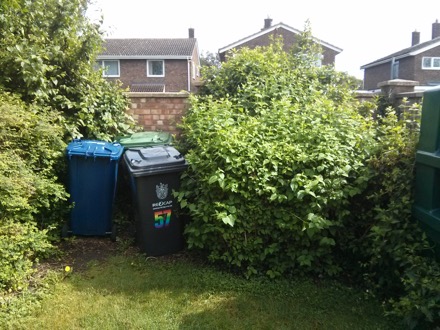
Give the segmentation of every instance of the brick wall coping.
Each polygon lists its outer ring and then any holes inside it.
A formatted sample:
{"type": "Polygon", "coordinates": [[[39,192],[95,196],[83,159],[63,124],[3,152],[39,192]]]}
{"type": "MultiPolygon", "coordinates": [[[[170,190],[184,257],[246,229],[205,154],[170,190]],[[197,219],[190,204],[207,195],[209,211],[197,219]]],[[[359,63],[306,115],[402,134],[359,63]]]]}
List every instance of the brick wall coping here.
{"type": "Polygon", "coordinates": [[[401,97],[418,98],[422,98],[424,94],[424,92],[422,91],[417,91],[413,92],[406,92],[400,93],[396,96],[401,97]]]}
{"type": "Polygon", "coordinates": [[[364,90],[356,90],[355,93],[356,97],[369,97],[374,96],[378,94],[377,92],[368,91],[364,90]]]}
{"type": "Polygon", "coordinates": [[[134,97],[153,98],[187,98],[190,94],[186,92],[166,92],[156,93],[136,92],[127,92],[126,94],[130,97],[134,97]]]}
{"type": "Polygon", "coordinates": [[[395,79],[393,80],[384,81],[379,83],[378,82],[378,87],[391,86],[418,86],[420,82],[416,81],[407,80],[399,79],[395,79]]]}

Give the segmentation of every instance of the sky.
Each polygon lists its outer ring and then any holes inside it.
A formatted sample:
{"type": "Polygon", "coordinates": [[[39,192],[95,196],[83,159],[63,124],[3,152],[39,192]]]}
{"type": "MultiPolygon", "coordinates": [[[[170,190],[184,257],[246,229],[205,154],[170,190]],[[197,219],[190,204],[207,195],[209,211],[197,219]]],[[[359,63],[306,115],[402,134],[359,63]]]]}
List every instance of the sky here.
{"type": "Polygon", "coordinates": [[[102,16],[105,37],[112,38],[188,38],[188,28],[194,28],[200,52],[204,53],[208,52],[215,53],[221,48],[260,31],[264,25],[264,19],[271,18],[273,26],[281,22],[302,31],[306,21],[310,21],[313,36],[344,50],[336,58],[335,68],[344,72],[363,80],[363,71],[360,67],[390,54],[411,46],[412,31],[420,31],[420,42],[430,41],[432,34],[432,23],[440,19],[440,0],[422,0],[418,2],[409,2],[390,0],[372,0],[368,1],[344,0],[310,0],[300,1],[278,0],[240,0],[205,1],[195,0],[191,1],[173,0],[154,1],[142,0],[92,0],[93,4],[89,9],[89,16],[93,21],[102,16]]]}

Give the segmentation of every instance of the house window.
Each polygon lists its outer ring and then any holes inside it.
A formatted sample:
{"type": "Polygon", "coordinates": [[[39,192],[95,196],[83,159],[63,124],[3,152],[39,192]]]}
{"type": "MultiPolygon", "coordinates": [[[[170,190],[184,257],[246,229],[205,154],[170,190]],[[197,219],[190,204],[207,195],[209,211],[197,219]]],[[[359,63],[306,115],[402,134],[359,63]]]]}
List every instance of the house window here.
{"type": "Polygon", "coordinates": [[[440,70],[440,57],[423,57],[422,62],[422,69],[439,70],[440,70]]]}
{"type": "Polygon", "coordinates": [[[324,56],[321,54],[317,54],[315,55],[316,57],[315,66],[318,67],[322,67],[322,61],[324,56]]]}
{"type": "Polygon", "coordinates": [[[165,76],[164,65],[164,61],[162,60],[147,60],[147,76],[150,77],[163,77],[165,76]]]}
{"type": "Polygon", "coordinates": [[[317,53],[312,56],[314,57],[309,57],[309,55],[300,53],[299,56],[301,59],[307,62],[311,62],[310,64],[314,66],[315,67],[321,67],[323,66],[322,62],[324,57],[323,54],[317,53]]]}
{"type": "Polygon", "coordinates": [[[391,79],[398,79],[399,77],[399,61],[395,61],[392,66],[392,72],[391,77],[392,75],[391,79]]]}
{"type": "Polygon", "coordinates": [[[101,61],[97,61],[97,68],[102,68],[103,70],[103,76],[106,77],[120,77],[120,65],[119,60],[99,60],[101,61]]]}

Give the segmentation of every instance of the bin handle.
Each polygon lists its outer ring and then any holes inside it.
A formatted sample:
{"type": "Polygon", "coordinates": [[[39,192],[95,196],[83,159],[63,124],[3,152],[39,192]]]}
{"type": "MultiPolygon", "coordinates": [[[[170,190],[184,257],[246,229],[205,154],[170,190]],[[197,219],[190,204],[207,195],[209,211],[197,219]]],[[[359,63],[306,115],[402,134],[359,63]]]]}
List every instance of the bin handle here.
{"type": "Polygon", "coordinates": [[[93,150],[92,151],[92,147],[93,146],[89,145],[87,147],[87,151],[86,149],[85,154],[87,159],[87,156],[94,156],[92,157],[96,158],[95,151],[96,153],[96,148],[95,146],[93,150]]]}

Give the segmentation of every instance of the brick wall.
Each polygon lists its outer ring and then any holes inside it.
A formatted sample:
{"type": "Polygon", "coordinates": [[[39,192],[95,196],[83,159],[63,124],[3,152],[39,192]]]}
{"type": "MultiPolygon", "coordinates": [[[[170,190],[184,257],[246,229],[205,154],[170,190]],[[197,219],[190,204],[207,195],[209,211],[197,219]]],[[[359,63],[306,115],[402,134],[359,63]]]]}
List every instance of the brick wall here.
{"type": "Polygon", "coordinates": [[[378,65],[374,67],[366,69],[364,69],[364,89],[367,90],[374,90],[378,89],[378,83],[381,82],[389,80],[391,76],[390,65],[390,63],[386,63],[384,64],[378,65]]]}
{"type": "Polygon", "coordinates": [[[385,97],[394,107],[399,115],[402,109],[401,106],[404,104],[403,111],[410,114],[412,119],[420,116],[418,107],[413,107],[414,104],[422,104],[423,100],[423,92],[414,90],[420,84],[416,81],[396,79],[392,80],[384,81],[378,84],[380,91],[375,92],[367,91],[356,91],[356,98],[361,102],[367,101],[372,102],[376,102],[376,98],[379,96],[385,97]]]}
{"type": "Polygon", "coordinates": [[[179,131],[177,125],[188,108],[190,103],[188,101],[189,93],[128,93],[130,100],[130,109],[126,111],[137,121],[137,123],[147,131],[164,131],[178,135],[179,131]]]}
{"type": "MultiPolygon", "coordinates": [[[[165,60],[165,77],[147,77],[147,59],[139,59],[129,60],[125,59],[120,61],[120,78],[107,78],[108,80],[113,81],[120,80],[123,84],[123,89],[133,84],[165,84],[165,92],[179,92],[183,90],[188,91],[188,60],[184,59],[176,60],[165,60]]],[[[192,78],[189,82],[193,83],[192,78]]]]}
{"type": "MultiPolygon", "coordinates": [[[[184,92],[180,93],[128,93],[130,100],[130,107],[127,111],[137,122],[141,126],[147,131],[165,131],[176,135],[180,134],[177,124],[180,123],[182,117],[189,108],[188,93],[184,92]]],[[[391,80],[381,84],[382,91],[377,93],[365,92],[358,92],[356,96],[360,101],[373,101],[377,95],[387,95],[392,94],[393,101],[397,107],[402,101],[403,97],[407,98],[410,103],[420,103],[424,94],[421,92],[414,92],[414,82],[409,82],[398,80],[391,80]],[[399,89],[406,88],[403,90],[399,89]]]]}
{"type": "Polygon", "coordinates": [[[165,92],[173,92],[188,91],[188,60],[165,60],[165,76],[164,80],[165,84],[165,92]]]}

